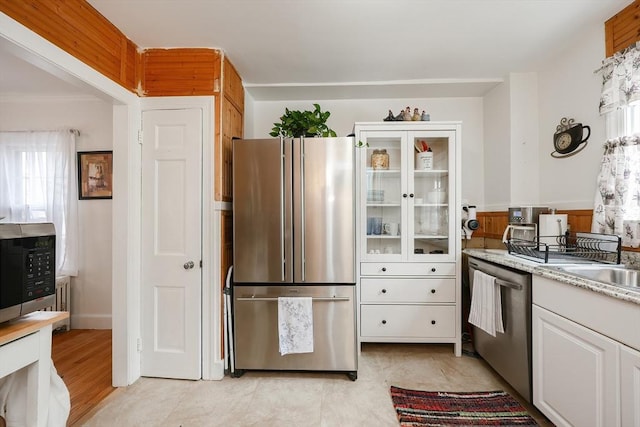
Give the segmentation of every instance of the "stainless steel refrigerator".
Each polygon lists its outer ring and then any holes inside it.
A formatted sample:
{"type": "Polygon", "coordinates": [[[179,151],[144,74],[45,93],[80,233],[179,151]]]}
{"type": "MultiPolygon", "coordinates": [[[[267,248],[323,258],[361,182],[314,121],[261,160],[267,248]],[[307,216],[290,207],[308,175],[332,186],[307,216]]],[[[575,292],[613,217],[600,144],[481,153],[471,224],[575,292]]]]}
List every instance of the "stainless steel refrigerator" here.
{"type": "Polygon", "coordinates": [[[233,304],[235,369],[240,374],[245,370],[263,369],[276,370],[344,371],[354,380],[357,372],[357,353],[355,311],[355,196],[354,141],[351,137],[337,138],[261,139],[237,140],[233,141],[233,231],[234,235],[233,304]],[[313,352],[280,355],[278,329],[278,297],[312,297],[313,323],[313,352]]]}

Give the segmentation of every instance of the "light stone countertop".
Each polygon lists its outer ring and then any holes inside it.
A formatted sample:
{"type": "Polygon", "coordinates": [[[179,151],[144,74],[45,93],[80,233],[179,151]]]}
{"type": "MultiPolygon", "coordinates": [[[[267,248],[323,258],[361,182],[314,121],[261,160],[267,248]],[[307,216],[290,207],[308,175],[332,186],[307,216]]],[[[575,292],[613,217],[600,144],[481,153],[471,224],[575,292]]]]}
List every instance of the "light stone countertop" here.
{"type": "Polygon", "coordinates": [[[640,305],[640,291],[630,290],[602,282],[587,279],[559,270],[552,264],[545,264],[532,261],[509,254],[507,250],[495,249],[464,249],[462,252],[470,256],[537,275],[603,294],[611,297],[640,305]]]}

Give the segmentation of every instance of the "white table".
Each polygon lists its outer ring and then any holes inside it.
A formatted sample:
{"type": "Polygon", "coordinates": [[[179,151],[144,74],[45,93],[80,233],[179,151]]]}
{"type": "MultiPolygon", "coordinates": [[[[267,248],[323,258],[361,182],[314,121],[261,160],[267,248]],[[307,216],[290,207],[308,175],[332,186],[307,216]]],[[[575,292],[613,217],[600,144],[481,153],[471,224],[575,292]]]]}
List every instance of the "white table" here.
{"type": "Polygon", "coordinates": [[[51,363],[52,323],[68,318],[69,312],[35,312],[12,321],[0,324],[0,378],[4,377],[23,368],[27,367],[28,387],[28,393],[26,405],[27,411],[26,418],[28,426],[46,426],[47,422],[50,387],[51,363]]]}

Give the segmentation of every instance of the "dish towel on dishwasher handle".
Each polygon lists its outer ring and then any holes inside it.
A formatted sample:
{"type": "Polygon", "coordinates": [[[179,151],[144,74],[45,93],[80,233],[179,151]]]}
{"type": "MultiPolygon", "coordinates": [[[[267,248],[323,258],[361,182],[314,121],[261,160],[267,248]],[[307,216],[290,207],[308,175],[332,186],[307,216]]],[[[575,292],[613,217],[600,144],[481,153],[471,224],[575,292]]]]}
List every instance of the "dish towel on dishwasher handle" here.
{"type": "Polygon", "coordinates": [[[313,318],[312,297],[278,297],[278,319],[279,351],[282,356],[295,353],[311,353],[314,351],[313,342],[313,318]]]}
{"type": "Polygon", "coordinates": [[[475,270],[474,275],[472,297],[469,318],[469,322],[495,337],[497,332],[504,333],[504,329],[502,319],[501,292],[500,287],[496,282],[496,278],[481,271],[475,270]]]}

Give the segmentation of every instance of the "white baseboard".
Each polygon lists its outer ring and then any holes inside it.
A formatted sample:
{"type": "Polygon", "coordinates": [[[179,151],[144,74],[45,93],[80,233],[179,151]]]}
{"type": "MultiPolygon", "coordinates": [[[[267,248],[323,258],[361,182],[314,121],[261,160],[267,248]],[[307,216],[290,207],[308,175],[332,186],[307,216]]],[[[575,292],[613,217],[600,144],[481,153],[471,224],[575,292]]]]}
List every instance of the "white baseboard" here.
{"type": "Polygon", "coordinates": [[[112,329],[112,319],[110,315],[94,315],[72,314],[71,317],[71,329],[112,329]]]}
{"type": "Polygon", "coordinates": [[[224,377],[224,361],[222,359],[214,361],[209,372],[209,376],[205,377],[204,374],[202,380],[222,380],[224,377]]]}

